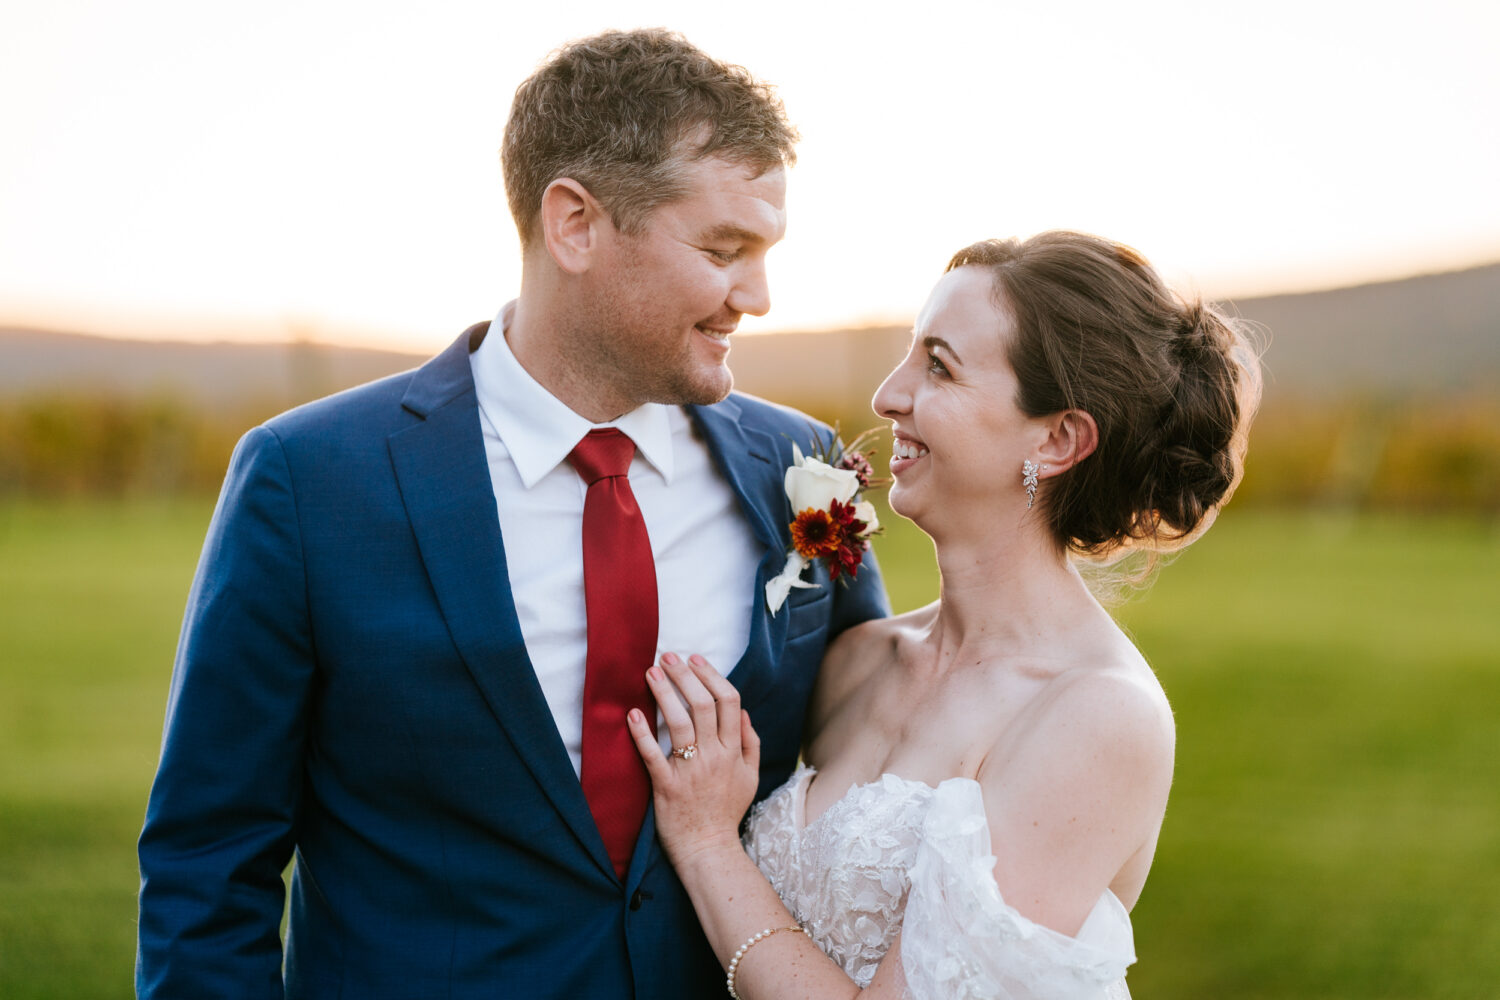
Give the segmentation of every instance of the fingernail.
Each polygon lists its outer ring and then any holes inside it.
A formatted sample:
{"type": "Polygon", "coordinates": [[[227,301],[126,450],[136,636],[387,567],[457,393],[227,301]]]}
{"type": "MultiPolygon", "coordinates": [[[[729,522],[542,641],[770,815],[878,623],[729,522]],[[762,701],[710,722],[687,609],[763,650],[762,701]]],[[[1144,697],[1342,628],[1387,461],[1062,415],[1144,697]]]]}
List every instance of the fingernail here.
{"type": "Polygon", "coordinates": [[[647,670],[648,677],[653,680],[659,682],[663,680],[665,676],[663,672],[659,667],[654,666],[647,670]]]}
{"type": "Polygon", "coordinates": [[[644,721],[643,713],[637,709],[631,709],[628,716],[630,722],[638,724],[644,721]]]}
{"type": "Polygon", "coordinates": [[[677,663],[678,661],[676,654],[670,652],[662,653],[661,662],[666,665],[671,665],[677,663]]]}
{"type": "Polygon", "coordinates": [[[692,654],[689,659],[695,665],[700,666],[706,666],[707,662],[700,654],[692,654]]]}

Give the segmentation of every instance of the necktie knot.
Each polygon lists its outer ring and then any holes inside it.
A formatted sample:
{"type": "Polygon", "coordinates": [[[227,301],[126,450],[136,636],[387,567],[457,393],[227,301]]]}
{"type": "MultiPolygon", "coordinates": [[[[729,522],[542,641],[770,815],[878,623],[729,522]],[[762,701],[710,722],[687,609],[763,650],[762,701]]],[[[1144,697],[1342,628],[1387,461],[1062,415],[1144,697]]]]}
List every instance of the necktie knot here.
{"type": "Polygon", "coordinates": [[[613,428],[591,429],[570,453],[569,460],[585,483],[591,486],[601,479],[626,476],[635,451],[634,442],[622,432],[613,428]]]}

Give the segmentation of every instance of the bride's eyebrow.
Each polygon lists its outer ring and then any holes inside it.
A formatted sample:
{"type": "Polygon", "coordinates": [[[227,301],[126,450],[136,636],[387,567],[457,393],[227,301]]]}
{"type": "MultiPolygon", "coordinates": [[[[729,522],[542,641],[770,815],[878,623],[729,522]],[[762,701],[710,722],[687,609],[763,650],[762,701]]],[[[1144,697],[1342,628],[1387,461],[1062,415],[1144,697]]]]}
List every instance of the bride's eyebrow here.
{"type": "Polygon", "coordinates": [[[939,337],[933,336],[926,336],[923,341],[924,347],[930,351],[939,348],[949,355],[959,365],[963,364],[962,359],[947,341],[939,337]]]}

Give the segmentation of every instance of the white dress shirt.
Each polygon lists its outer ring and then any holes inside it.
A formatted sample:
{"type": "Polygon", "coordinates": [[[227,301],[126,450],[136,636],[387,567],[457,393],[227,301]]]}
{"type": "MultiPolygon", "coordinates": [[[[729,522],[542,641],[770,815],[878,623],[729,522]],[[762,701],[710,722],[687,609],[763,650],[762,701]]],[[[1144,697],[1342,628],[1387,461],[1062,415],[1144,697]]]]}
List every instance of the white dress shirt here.
{"type": "MultiPolygon", "coordinates": [[[[648,403],[607,424],[595,424],[566,406],[526,372],[510,350],[502,330],[511,310],[506,306],[470,358],[487,457],[505,551],[509,580],[528,654],[576,773],[581,761],[582,702],[587,646],[581,532],[586,486],[566,458],[575,445],[593,427],[618,427],[638,448],[627,476],[644,518],[655,559],[659,615],[657,653],[702,654],[725,675],[736,665],[748,644],[757,567],[763,551],[705,443],[696,436],[690,419],[681,407],[648,403]]],[[[664,749],[670,745],[663,726],[659,728],[664,749]]]]}

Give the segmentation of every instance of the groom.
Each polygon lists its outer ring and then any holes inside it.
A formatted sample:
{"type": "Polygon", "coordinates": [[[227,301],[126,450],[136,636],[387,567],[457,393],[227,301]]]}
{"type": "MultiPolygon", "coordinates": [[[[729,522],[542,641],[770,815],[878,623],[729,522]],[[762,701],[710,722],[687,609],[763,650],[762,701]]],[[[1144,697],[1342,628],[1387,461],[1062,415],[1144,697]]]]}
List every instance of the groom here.
{"type": "Polygon", "coordinates": [[[806,700],[826,644],[843,629],[888,610],[873,562],[846,588],[819,570],[772,616],[763,587],[784,566],[791,515],[782,484],[793,446],[828,436],[795,413],[729,392],[728,339],[742,315],[767,312],[766,252],[784,234],[784,172],[796,138],[776,97],[741,69],[714,61],[672,33],[650,30],[599,35],[563,48],[518,89],[503,144],[504,176],[524,255],[521,297],[421,368],[299,408],[247,433],[234,455],[191,592],[169,697],[162,755],[140,842],[141,886],[137,988],[142,997],[672,998],[720,997],[724,981],[683,890],[656,845],[647,784],[624,723],[656,651],[702,652],[730,676],[763,739],[763,794],[794,767],[806,700]],[[289,923],[282,952],[283,870],[294,858],[289,923]]]}

